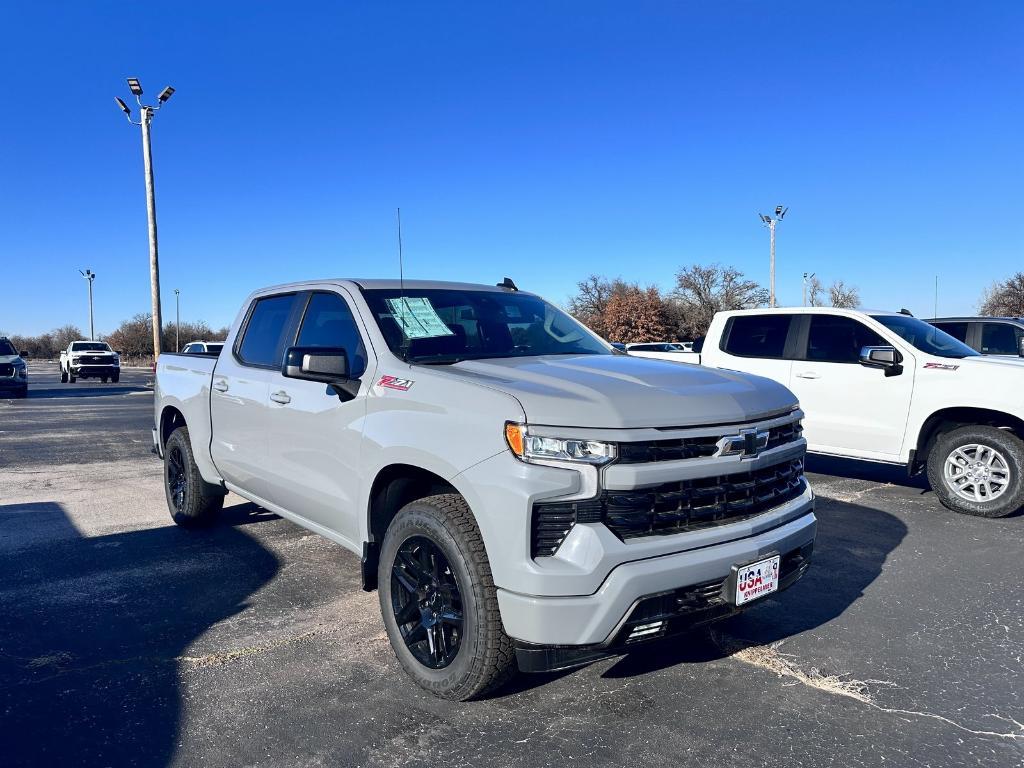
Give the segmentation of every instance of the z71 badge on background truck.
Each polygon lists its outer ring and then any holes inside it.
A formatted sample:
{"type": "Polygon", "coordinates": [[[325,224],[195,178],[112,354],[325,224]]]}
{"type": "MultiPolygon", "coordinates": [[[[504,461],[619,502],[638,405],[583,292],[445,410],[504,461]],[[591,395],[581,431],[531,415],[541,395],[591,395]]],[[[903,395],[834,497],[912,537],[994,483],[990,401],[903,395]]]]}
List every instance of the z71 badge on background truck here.
{"type": "Polygon", "coordinates": [[[292,284],[258,291],[246,301],[218,357],[163,354],[156,371],[154,448],[164,461],[165,492],[171,515],[182,526],[209,523],[230,490],[361,555],[364,588],[378,588],[384,624],[398,659],[420,686],[447,698],[470,699],[491,690],[516,671],[567,669],[731,614],[749,603],[793,584],[809,566],[816,525],[812,493],[803,477],[804,442],[797,400],[784,386],[760,377],[625,356],[560,310],[507,281],[498,287],[454,283],[334,280],[292,284]]]}

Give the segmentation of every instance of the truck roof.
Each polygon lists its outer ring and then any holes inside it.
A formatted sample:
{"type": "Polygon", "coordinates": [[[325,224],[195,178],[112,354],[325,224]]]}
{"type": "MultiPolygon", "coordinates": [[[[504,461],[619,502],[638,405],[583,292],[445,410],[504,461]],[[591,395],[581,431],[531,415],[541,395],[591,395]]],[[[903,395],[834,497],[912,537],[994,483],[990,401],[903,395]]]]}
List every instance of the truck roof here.
{"type": "Polygon", "coordinates": [[[773,308],[763,308],[721,311],[721,314],[735,315],[752,314],[826,314],[843,313],[865,315],[900,315],[900,312],[888,310],[860,309],[854,309],[834,307],[775,307],[773,308]]]}
{"type": "Polygon", "coordinates": [[[434,289],[468,290],[502,292],[508,289],[492,285],[461,282],[430,280],[415,280],[409,279],[402,281],[396,278],[379,279],[351,278],[325,278],[323,279],[306,280],[260,288],[259,293],[320,283],[348,283],[363,289],[399,290],[403,287],[407,291],[434,289]]]}
{"type": "Polygon", "coordinates": [[[925,322],[973,321],[1003,321],[1007,322],[1020,323],[1024,322],[1024,318],[1008,316],[948,316],[928,319],[925,322]]]}

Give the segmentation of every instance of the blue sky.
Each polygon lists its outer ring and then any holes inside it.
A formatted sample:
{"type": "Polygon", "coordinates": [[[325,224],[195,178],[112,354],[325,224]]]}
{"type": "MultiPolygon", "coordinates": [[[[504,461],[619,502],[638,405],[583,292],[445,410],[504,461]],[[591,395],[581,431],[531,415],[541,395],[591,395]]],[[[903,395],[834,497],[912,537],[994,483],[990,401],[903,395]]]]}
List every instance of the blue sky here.
{"type": "Polygon", "coordinates": [[[266,284],[322,276],[396,275],[395,206],[403,209],[407,276],[494,282],[506,275],[560,303],[591,272],[670,287],[677,267],[697,261],[733,264],[767,284],[769,240],[756,215],[782,202],[791,209],[778,231],[779,303],[799,303],[804,269],[859,286],[865,305],[931,314],[935,275],[940,276],[939,313],[972,312],[985,286],[1022,268],[1024,3],[639,2],[469,3],[422,2],[246,3],[151,3],[5,3],[0,6],[0,256],[5,268],[0,330],[33,334],[70,321],[87,327],[86,289],[78,268],[95,270],[97,331],[110,332],[121,319],[149,309],[148,258],[140,141],[112,100],[129,95],[123,78],[138,75],[150,95],[171,83],[178,91],[153,124],[165,319],[173,319],[173,288],[182,289],[182,319],[229,324],[248,291],[266,284]]]}

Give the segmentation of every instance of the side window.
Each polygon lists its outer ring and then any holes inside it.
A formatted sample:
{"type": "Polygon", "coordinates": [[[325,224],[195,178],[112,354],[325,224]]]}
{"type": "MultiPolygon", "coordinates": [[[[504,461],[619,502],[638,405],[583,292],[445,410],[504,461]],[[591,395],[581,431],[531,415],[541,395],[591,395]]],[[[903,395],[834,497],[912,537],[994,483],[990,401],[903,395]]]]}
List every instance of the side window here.
{"type": "Polygon", "coordinates": [[[245,364],[267,367],[279,367],[283,360],[285,340],[285,335],[296,297],[296,293],[262,298],[257,300],[248,320],[242,340],[237,349],[238,356],[245,364]]]}
{"type": "Polygon", "coordinates": [[[296,344],[300,346],[329,347],[340,347],[346,349],[351,377],[356,378],[362,375],[366,368],[366,351],[362,338],[347,302],[337,294],[325,292],[317,292],[312,295],[308,303],[296,344]]]}
{"type": "Polygon", "coordinates": [[[968,322],[943,322],[941,323],[931,323],[941,330],[962,342],[966,343],[968,330],[968,322]]]}
{"type": "Polygon", "coordinates": [[[813,314],[810,318],[807,353],[806,358],[813,361],[843,363],[858,363],[861,348],[865,346],[885,346],[886,342],[880,335],[855,319],[839,316],[813,314]]]}
{"type": "Polygon", "coordinates": [[[792,319],[792,315],[767,314],[765,315],[740,315],[732,319],[723,350],[729,354],[744,357],[769,358],[783,358],[787,337],[792,319]]]}
{"type": "Polygon", "coordinates": [[[1004,323],[986,323],[982,325],[981,350],[982,354],[1001,355],[1017,355],[1019,351],[1019,345],[1020,331],[1010,324],[1004,323]]]}

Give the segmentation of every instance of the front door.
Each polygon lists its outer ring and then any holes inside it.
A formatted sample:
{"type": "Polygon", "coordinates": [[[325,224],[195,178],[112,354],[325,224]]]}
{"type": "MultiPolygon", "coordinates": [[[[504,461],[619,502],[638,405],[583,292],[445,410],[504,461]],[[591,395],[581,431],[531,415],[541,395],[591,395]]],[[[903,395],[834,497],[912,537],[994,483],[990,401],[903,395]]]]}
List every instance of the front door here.
{"type": "Polygon", "coordinates": [[[362,425],[366,410],[366,398],[375,363],[357,319],[343,290],[339,288],[331,291],[316,291],[309,296],[294,345],[308,347],[340,347],[346,350],[351,378],[362,379],[358,395],[344,403],[327,384],[284,377],[279,371],[274,374],[269,389],[269,461],[266,467],[274,495],[269,499],[288,511],[338,534],[353,543],[359,540],[359,512],[357,508],[361,481],[359,466],[362,425]]]}
{"type": "Polygon", "coordinates": [[[883,337],[857,319],[838,315],[812,314],[807,317],[808,327],[802,347],[793,363],[790,388],[797,396],[805,414],[804,433],[810,450],[826,453],[839,453],[867,458],[898,461],[909,411],[915,367],[912,360],[905,360],[902,374],[887,377],[884,370],[862,366],[859,362],[860,351],[863,346],[892,346],[883,337]]]}

